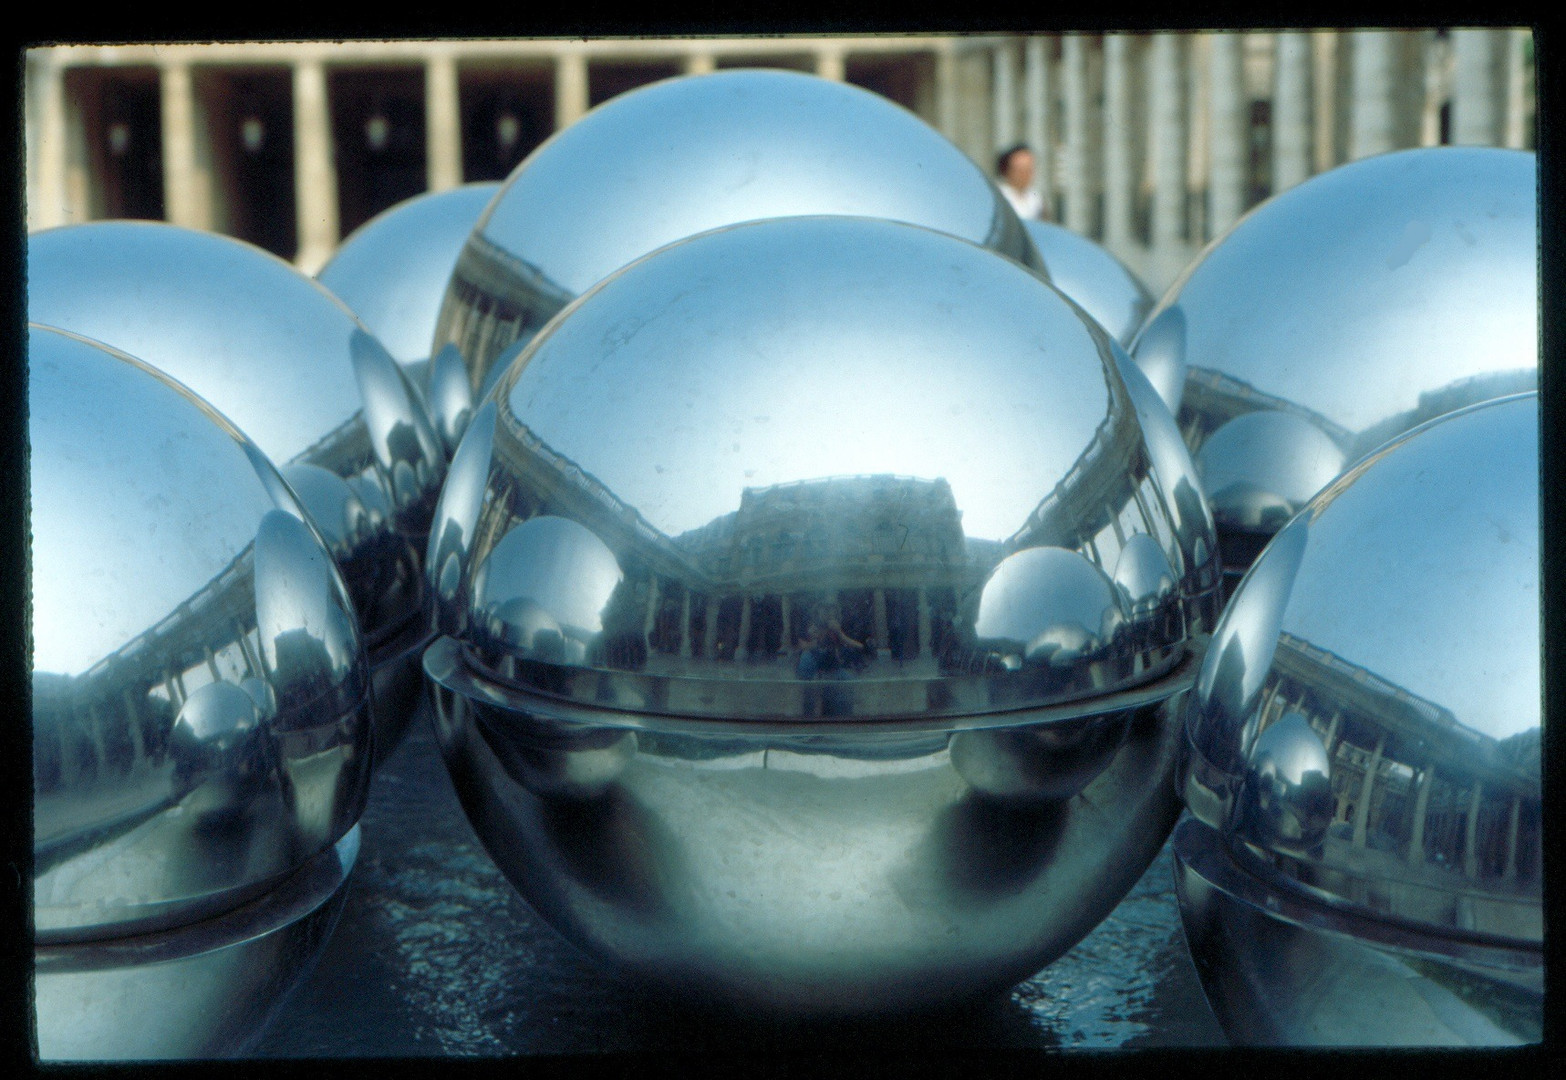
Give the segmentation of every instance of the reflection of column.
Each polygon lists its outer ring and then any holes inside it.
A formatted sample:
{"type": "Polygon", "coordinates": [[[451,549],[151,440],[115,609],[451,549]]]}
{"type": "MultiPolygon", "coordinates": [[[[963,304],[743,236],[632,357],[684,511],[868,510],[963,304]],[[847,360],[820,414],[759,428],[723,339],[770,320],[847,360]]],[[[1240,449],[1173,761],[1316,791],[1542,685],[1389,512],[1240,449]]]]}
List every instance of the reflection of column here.
{"type": "Polygon", "coordinates": [[[458,76],[455,58],[446,54],[438,54],[428,59],[425,70],[426,96],[427,188],[433,192],[452,188],[462,183],[461,133],[458,76]]]}
{"type": "Polygon", "coordinates": [[[1311,36],[1302,32],[1284,32],[1276,35],[1275,75],[1272,108],[1272,191],[1277,194],[1303,181],[1311,175],[1311,36]]]}
{"type": "Polygon", "coordinates": [[[1149,103],[1154,120],[1153,133],[1154,181],[1151,230],[1154,249],[1168,252],[1181,246],[1184,228],[1186,116],[1180,34],[1162,33],[1154,37],[1151,50],[1152,70],[1149,103]]]}
{"type": "Polygon", "coordinates": [[[781,650],[786,653],[792,650],[795,645],[791,635],[791,604],[789,595],[785,593],[781,597],[781,650]]]}
{"type": "Polygon", "coordinates": [[[927,589],[922,587],[917,590],[918,596],[918,649],[920,657],[929,657],[933,650],[932,616],[927,589]]]}
{"type": "Polygon", "coordinates": [[[214,682],[218,682],[223,681],[222,677],[217,666],[214,653],[210,646],[203,646],[203,650],[205,657],[205,662],[214,682]]]}
{"type": "Polygon", "coordinates": [[[654,651],[653,639],[659,607],[659,582],[656,574],[650,574],[647,587],[647,607],[644,622],[643,637],[649,654],[654,651]]]}
{"type": "Polygon", "coordinates": [[[183,682],[178,672],[176,672],[166,675],[165,682],[165,687],[175,708],[176,712],[182,707],[186,699],[183,682]]]}
{"type": "Polygon", "coordinates": [[[296,202],[299,248],[295,262],[307,273],[313,273],[329,258],[339,239],[339,219],[326,74],[321,61],[306,58],[296,63],[293,69],[296,202]]]}
{"type": "Polygon", "coordinates": [[[1210,59],[1208,206],[1208,229],[1210,235],[1217,236],[1226,230],[1243,212],[1246,200],[1248,143],[1248,121],[1243,82],[1243,36],[1238,33],[1217,33],[1210,39],[1210,59]]]}
{"type": "Polygon", "coordinates": [[[1351,53],[1352,67],[1349,158],[1354,160],[1395,149],[1398,142],[1398,51],[1397,31],[1355,31],[1352,36],[1351,53]]]}
{"type": "Polygon", "coordinates": [[[749,641],[753,598],[748,592],[742,596],[741,612],[737,640],[734,655],[735,661],[745,661],[749,656],[749,641]]]}
{"type": "Polygon", "coordinates": [[[1053,217],[1053,155],[1050,143],[1048,111],[1048,61],[1045,39],[1035,36],[1027,39],[1024,46],[1024,139],[1034,151],[1036,162],[1035,182],[1043,198],[1045,217],[1053,217]]]}
{"type": "Polygon", "coordinates": [[[1009,39],[1002,41],[995,46],[992,74],[993,80],[993,117],[992,142],[997,151],[1017,142],[1016,122],[1017,70],[1015,43],[1009,39]]]}
{"type": "Polygon", "coordinates": [[[1384,732],[1379,738],[1370,762],[1365,771],[1355,809],[1355,818],[1353,832],[1353,845],[1359,849],[1365,846],[1370,803],[1375,781],[1386,743],[1386,736],[1384,732]]]}
{"type": "Polygon", "coordinates": [[[691,613],[691,594],[687,586],[683,593],[682,607],[680,623],[680,635],[679,656],[683,659],[689,659],[692,655],[692,645],[690,633],[691,613]]]}
{"type": "Polygon", "coordinates": [[[1066,129],[1065,226],[1084,236],[1092,231],[1091,196],[1089,174],[1088,141],[1092,124],[1088,109],[1089,91],[1087,83],[1087,43],[1083,34],[1068,34],[1063,40],[1063,75],[1065,95],[1066,129]]]}
{"type": "Polygon", "coordinates": [[[873,603],[874,631],[876,638],[876,650],[878,656],[885,657],[890,656],[889,627],[885,589],[878,588],[873,590],[873,603]]]}
{"type": "Polygon", "coordinates": [[[1413,813],[1413,821],[1408,856],[1409,864],[1420,865],[1424,859],[1423,837],[1428,803],[1435,775],[1435,768],[1433,763],[1424,769],[1420,780],[1413,813]]]}
{"type": "Polygon", "coordinates": [[[1478,876],[1478,862],[1476,846],[1477,832],[1477,825],[1483,790],[1482,782],[1476,779],[1472,786],[1465,830],[1464,875],[1472,880],[1478,876]]]}
{"type": "Polygon", "coordinates": [[[587,62],[584,54],[575,50],[567,50],[556,56],[555,67],[555,130],[565,129],[587,111],[589,100],[587,62]]]}
{"type": "Polygon", "coordinates": [[[1498,146],[1502,141],[1502,84],[1504,64],[1502,49],[1507,31],[1487,28],[1455,29],[1451,32],[1453,56],[1453,73],[1451,103],[1452,143],[1465,145],[1498,146]]]}
{"type": "Polygon", "coordinates": [[[706,616],[703,641],[703,658],[709,661],[715,659],[715,653],[719,606],[716,598],[709,598],[706,603],[706,616]]]}
{"type": "Polygon", "coordinates": [[[210,179],[198,162],[197,143],[197,111],[189,63],[171,60],[160,68],[160,104],[165,217],[171,223],[192,229],[205,230],[212,227],[210,199],[206,184],[210,179]]]}
{"type": "Polygon", "coordinates": [[[1109,34],[1104,37],[1105,153],[1105,208],[1104,239],[1106,246],[1114,250],[1122,250],[1132,242],[1133,193],[1131,96],[1132,88],[1130,54],[1131,38],[1123,34],[1109,34]]]}
{"type": "Polygon", "coordinates": [[[241,629],[237,636],[237,641],[247,667],[247,677],[263,677],[263,669],[249,639],[249,635],[241,629]]]}
{"type": "MultiPolygon", "coordinates": [[[[147,753],[144,731],[145,717],[136,696],[129,685],[122,688],[122,697],[124,716],[130,721],[129,726],[133,749],[133,760],[138,763],[145,760],[147,753]]],[[[1514,825],[1514,837],[1516,816],[1514,807],[1513,821],[1514,825]]]]}
{"type": "Polygon", "coordinates": [[[1521,797],[1513,797],[1511,804],[1509,818],[1504,876],[1505,880],[1513,880],[1516,876],[1516,859],[1518,842],[1521,801],[1521,797]]]}
{"type": "Polygon", "coordinates": [[[1336,738],[1339,730],[1342,717],[1342,710],[1335,710],[1330,720],[1326,734],[1323,740],[1323,745],[1329,759],[1333,751],[1336,738]]]}

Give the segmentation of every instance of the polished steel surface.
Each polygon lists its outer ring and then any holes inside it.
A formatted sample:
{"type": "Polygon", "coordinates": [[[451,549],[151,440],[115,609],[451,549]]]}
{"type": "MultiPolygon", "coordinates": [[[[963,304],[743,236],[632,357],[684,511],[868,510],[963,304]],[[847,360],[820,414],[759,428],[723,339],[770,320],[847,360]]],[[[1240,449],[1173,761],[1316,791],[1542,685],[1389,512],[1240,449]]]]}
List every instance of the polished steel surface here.
{"type": "Polygon", "coordinates": [[[567,303],[612,272],[661,246],[710,229],[757,219],[820,214],[864,215],[924,225],[987,246],[1043,270],[1043,264],[1014,211],[978,166],[924,121],[878,94],[841,82],[780,70],[732,70],[662,81],[613,98],[551,138],[521,163],[486,210],[457,263],[429,354],[452,342],[460,347],[475,390],[483,391],[499,373],[502,352],[522,344],[567,303]]]}
{"type": "Polygon", "coordinates": [[[455,263],[481,213],[501,186],[498,182],[468,184],[438,192],[425,193],[392,206],[350,233],[315,278],[345,303],[398,361],[406,365],[428,359],[440,306],[455,263]]]}
{"type": "Polygon", "coordinates": [[[726,718],[953,716],[1082,700],[1149,681],[1171,668],[1215,618],[1218,578],[1212,526],[1168,410],[1104,331],[1021,265],[932,230],[870,218],[814,217],[735,225],[669,247],[604,282],[530,345],[480,407],[453,459],[426,557],[439,631],[458,637],[483,678],[528,692],[626,711],[726,718]]]}
{"type": "Polygon", "coordinates": [[[151,367],[74,335],[35,325],[29,332],[30,568],[34,817],[34,923],[39,942],[78,940],[167,927],[233,908],[340,840],[364,805],[371,747],[369,669],[346,587],[305,513],[259,449],[205,403],[151,367]]]}
{"type": "Polygon", "coordinates": [[[1374,453],[1322,492],[1275,537],[1241,583],[1218,625],[1185,712],[1189,748],[1181,788],[1190,811],[1286,880],[1332,906],[1422,928],[1422,932],[1539,948],[1543,940],[1540,632],[1539,401],[1527,393],[1441,417],[1374,453]]]}
{"type": "Polygon", "coordinates": [[[1167,701],[1187,687],[1216,608],[1218,574],[1212,527],[1168,409],[1105,331],[1025,266],[948,234],[882,219],[828,216],[778,219],[720,229],[671,245],[604,280],[536,336],[479,407],[453,459],[426,559],[442,635],[425,655],[444,753],[476,832],[531,905],[566,937],[621,973],[700,998],[782,1013],[860,1014],[924,1008],[1008,985],[1067,950],[1107,913],[1156,853],[1178,810],[1168,766],[1167,701]]]}
{"type": "Polygon", "coordinates": [[[361,846],[357,825],[270,891],[233,912],[174,929],[112,940],[37,947],[34,956],[34,1015],[37,1053],[42,1061],[101,1061],[199,1059],[242,1055],[253,1047],[299,985],[307,979],[331,935],[346,898],[344,886],[361,846]]]}
{"type": "Polygon", "coordinates": [[[1175,879],[1185,936],[1210,1005],[1232,1044],[1251,1046],[1372,1047],[1498,1047],[1540,1042],[1544,1024],[1542,951],[1452,938],[1344,912],[1266,878],[1228,845],[1214,828],[1187,819],[1174,832],[1175,879]]]}
{"type": "Polygon", "coordinates": [[[1388,153],[1340,166],[1274,197],[1251,211],[1188,267],[1151,314],[1131,352],[1179,417],[1224,541],[1226,565],[1242,571],[1257,548],[1334,475],[1389,439],[1429,419],[1470,404],[1538,387],[1538,254],[1536,157],[1531,152],[1479,147],[1436,147],[1388,153]]]}
{"type": "Polygon", "coordinates": [[[1023,219],[1023,224],[1043,260],[1052,284],[1084,309],[1122,345],[1129,345],[1157,299],[1134,273],[1103,246],[1060,225],[1035,219],[1023,219]]]}
{"type": "MultiPolygon", "coordinates": [[[[446,453],[419,394],[385,349],[328,290],[259,248],[219,235],[148,222],[96,222],[41,231],[27,240],[29,318],[108,343],[162,370],[189,387],[223,413],[280,467],[326,540],[347,583],[365,635],[372,668],[406,662],[405,635],[427,618],[419,565],[429,521],[444,472],[446,453]]],[[[409,712],[388,707],[376,711],[381,742],[389,746],[404,729],[409,712]]]]}

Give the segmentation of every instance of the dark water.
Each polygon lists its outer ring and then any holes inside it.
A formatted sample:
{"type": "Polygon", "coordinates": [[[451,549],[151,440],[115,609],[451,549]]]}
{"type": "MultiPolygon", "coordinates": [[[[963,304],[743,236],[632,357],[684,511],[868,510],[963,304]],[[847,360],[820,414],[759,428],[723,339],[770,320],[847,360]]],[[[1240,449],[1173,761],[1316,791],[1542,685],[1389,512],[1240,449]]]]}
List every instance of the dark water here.
{"type": "Polygon", "coordinates": [[[377,775],[363,823],[362,847],[340,922],[316,969],[285,1003],[253,1054],[263,1057],[494,1055],[666,1051],[789,1051],[802,1047],[864,1051],[1010,1047],[1096,1048],[1224,1045],[1224,1038],[1206,1005],[1182,939],[1167,846],[1118,909],[1071,952],[1006,994],[939,1016],[900,1021],[822,1025],[771,1023],[701,1013],[629,992],[542,924],[495,868],[466,822],[423,715],[377,775]]]}

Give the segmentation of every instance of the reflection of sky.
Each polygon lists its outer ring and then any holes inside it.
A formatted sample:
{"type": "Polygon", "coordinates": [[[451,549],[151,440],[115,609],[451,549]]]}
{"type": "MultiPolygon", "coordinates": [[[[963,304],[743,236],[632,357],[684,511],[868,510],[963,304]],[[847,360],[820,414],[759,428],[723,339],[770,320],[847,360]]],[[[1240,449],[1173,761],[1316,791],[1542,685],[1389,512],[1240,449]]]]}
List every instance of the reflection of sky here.
{"type": "Polygon", "coordinates": [[[275,463],[284,464],[351,418],[359,408],[359,393],[349,358],[349,339],[358,322],[328,294],[282,261],[233,239],[155,224],[98,222],[42,231],[28,238],[29,318],[108,343],[172,375],[223,412],[275,463]]]}
{"type": "Polygon", "coordinates": [[[260,514],[271,505],[240,445],[162,382],[83,343],[33,330],[29,380],[34,668],[43,671],[77,675],[160,620],[207,584],[252,541],[260,514]]]}
{"type": "Polygon", "coordinates": [[[982,171],[928,125],[876,95],[849,86],[783,72],[733,72],[650,87],[607,103],[567,129],[532,158],[484,223],[483,231],[494,243],[535,266],[566,290],[577,294],[629,261],[672,241],[719,226],[761,218],[811,214],[859,214],[913,222],[980,242],[991,229],[996,197],[982,171]]]}
{"type": "Polygon", "coordinates": [[[1310,543],[1282,628],[1454,713],[1461,723],[1498,739],[1540,725],[1538,452],[1537,429],[1521,422],[1538,400],[1527,398],[1439,424],[1380,461],[1343,492],[1310,528],[1310,543]]]}
{"type": "Polygon", "coordinates": [[[847,474],[890,473],[949,480],[966,535],[998,540],[1014,532],[1087,447],[1107,411],[1108,393],[1097,350],[1080,318],[1049,287],[1007,259],[937,234],[876,221],[823,219],[755,225],[711,235],[663,252],[620,275],[563,321],[517,376],[509,406],[554,450],[577,463],[666,534],[676,535],[738,508],[743,488],[847,474]]]}
{"type": "Polygon", "coordinates": [[[417,197],[399,204],[360,227],[348,237],[318,274],[318,280],[351,307],[395,358],[405,363],[428,357],[446,287],[459,254],[485,206],[501,185],[497,182],[467,185],[417,197]]]}
{"type": "Polygon", "coordinates": [[[1416,407],[1420,393],[1478,374],[1537,365],[1537,307],[1535,157],[1521,152],[1440,150],[1370,159],[1314,179],[1257,210],[1206,257],[1181,292],[1190,327],[1187,360],[1194,366],[1216,369],[1318,412],[1351,431],[1362,431],[1392,414],[1416,407]]]}

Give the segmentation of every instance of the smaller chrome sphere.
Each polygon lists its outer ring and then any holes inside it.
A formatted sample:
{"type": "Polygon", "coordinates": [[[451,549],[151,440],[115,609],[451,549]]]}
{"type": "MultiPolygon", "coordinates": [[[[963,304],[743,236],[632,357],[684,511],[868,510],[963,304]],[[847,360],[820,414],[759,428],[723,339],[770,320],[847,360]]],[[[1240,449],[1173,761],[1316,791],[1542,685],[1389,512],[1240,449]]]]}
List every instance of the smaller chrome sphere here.
{"type": "Polygon", "coordinates": [[[1157,299],[1147,287],[1124,263],[1102,246],[1060,225],[1035,219],[1023,219],[1023,223],[1042,259],[1052,284],[1086,311],[1123,346],[1129,346],[1157,299]]]}
{"type": "Polygon", "coordinates": [[[417,658],[429,637],[419,560],[447,455],[419,393],[389,353],[335,296],[282,260],[233,238],[151,222],[104,221],[45,230],[28,237],[29,318],[110,344],[174,377],[222,412],[283,471],[323,533],[349,588],[364,632],[375,681],[380,754],[394,747],[417,703],[417,658]]]}
{"type": "Polygon", "coordinates": [[[37,1020],[44,1056],[138,1057],[161,1045],[191,1054],[226,1052],[263,1021],[270,999],[251,996],[284,990],[323,939],[316,915],[347,870],[302,892],[286,883],[339,847],[364,810],[372,753],[370,669],[344,581],[294,495],[254,444],[209,406],[159,371],[87,339],[37,325],[29,329],[28,378],[34,830],[33,922],[40,955],[37,1020]],[[86,1025],[104,1036],[84,1037],[81,1002],[125,995],[140,956],[189,957],[242,944],[245,955],[280,966],[256,973],[168,968],[168,1029],[153,1033],[97,1019],[86,1025]],[[256,922],[255,904],[274,912],[289,895],[289,915],[256,922]],[[205,1011],[224,1001],[222,1016],[205,1011]]]}
{"type": "Polygon", "coordinates": [[[1243,579],[1218,626],[1186,707],[1182,793],[1194,818],[1175,841],[1187,935],[1213,1009],[1235,1041],[1327,1044],[1504,1043],[1539,1037],[1543,963],[1538,396],[1527,393],[1460,410],[1390,442],[1330,484],[1272,540],[1243,579]],[[1346,991],[1377,1000],[1362,1013],[1342,1008],[1346,991]]]}
{"type": "Polygon", "coordinates": [[[1192,451],[1223,540],[1226,569],[1232,583],[1271,536],[1318,491],[1346,468],[1393,437],[1443,413],[1538,386],[1537,163],[1532,152],[1478,147],[1433,147],[1385,154],[1342,165],[1279,194],[1249,212],[1183,273],[1149,316],[1130,351],[1170,406],[1192,451]]]}

